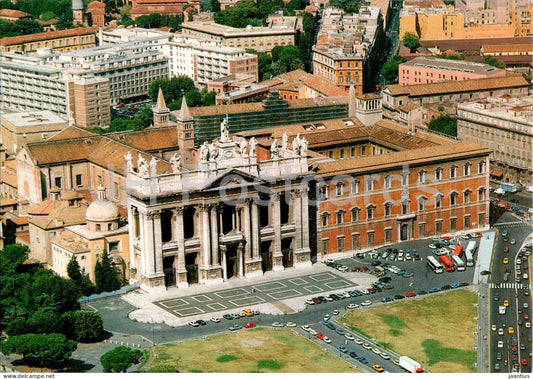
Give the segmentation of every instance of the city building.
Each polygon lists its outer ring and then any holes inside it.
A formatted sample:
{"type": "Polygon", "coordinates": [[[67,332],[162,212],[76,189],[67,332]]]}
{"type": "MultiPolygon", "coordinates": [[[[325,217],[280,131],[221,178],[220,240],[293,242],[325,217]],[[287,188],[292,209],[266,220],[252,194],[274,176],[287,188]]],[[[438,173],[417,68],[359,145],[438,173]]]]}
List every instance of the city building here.
{"type": "Polygon", "coordinates": [[[0,48],[2,53],[9,52],[27,52],[25,53],[35,52],[40,48],[50,48],[59,51],[73,51],[92,47],[96,46],[96,34],[97,30],[93,28],[77,27],[78,28],[31,34],[12,37],[5,37],[0,39],[0,48]]]}
{"type": "Polygon", "coordinates": [[[184,14],[188,9],[194,9],[198,14],[201,9],[200,4],[200,0],[131,0],[131,4],[132,8],[130,13],[132,20],[142,16],[148,16],[151,14],[157,13],[161,15],[184,16],[184,14]]]}
{"type": "Polygon", "coordinates": [[[0,121],[0,135],[2,143],[5,147],[8,154],[16,154],[25,143],[42,142],[63,129],[68,126],[68,122],[54,113],[46,110],[47,111],[27,112],[22,112],[12,113],[4,112],[0,121]]]}
{"type": "Polygon", "coordinates": [[[491,159],[491,169],[499,171],[505,181],[529,186],[533,179],[532,153],[533,149],[533,135],[531,131],[533,127],[533,98],[529,96],[509,96],[505,95],[488,97],[475,101],[458,104],[457,116],[458,120],[458,138],[484,146],[492,150],[491,159]]]}
{"type": "Polygon", "coordinates": [[[244,28],[234,28],[212,22],[184,22],[182,25],[182,34],[204,38],[220,42],[222,45],[235,48],[249,49],[253,49],[260,52],[270,52],[276,46],[295,45],[295,39],[297,32],[296,25],[290,27],[286,25],[261,27],[248,25],[244,28]]]}
{"type": "Polygon", "coordinates": [[[100,1],[93,1],[88,4],[86,13],[88,18],[87,23],[91,26],[95,26],[101,28],[105,26],[105,15],[106,17],[105,3],[100,1]]]}
{"type": "Polygon", "coordinates": [[[323,77],[341,88],[347,89],[353,84],[358,94],[374,90],[378,66],[377,58],[381,55],[384,40],[383,27],[383,19],[379,8],[362,6],[358,14],[347,15],[343,10],[328,8],[324,9],[316,44],[313,48],[313,74],[323,77]]]}
{"type": "Polygon", "coordinates": [[[28,20],[32,19],[32,16],[28,13],[17,10],[11,9],[0,9],[0,20],[13,23],[19,20],[28,20]]]}
{"type": "Polygon", "coordinates": [[[91,281],[95,282],[94,270],[96,263],[101,257],[104,251],[108,252],[112,265],[118,274],[119,280],[124,281],[129,280],[129,259],[130,255],[129,249],[128,226],[121,222],[119,211],[116,205],[105,198],[105,189],[101,185],[98,189],[97,198],[86,208],[85,223],[66,227],[51,240],[52,263],[52,269],[61,276],[68,277],[67,268],[69,263],[74,255],[78,263],[82,274],[87,276],[91,281]]]}
{"type": "Polygon", "coordinates": [[[398,66],[399,74],[399,85],[410,85],[441,82],[448,80],[461,80],[485,78],[500,77],[507,75],[506,71],[486,64],[429,57],[417,57],[409,61],[401,64],[398,66]]]}

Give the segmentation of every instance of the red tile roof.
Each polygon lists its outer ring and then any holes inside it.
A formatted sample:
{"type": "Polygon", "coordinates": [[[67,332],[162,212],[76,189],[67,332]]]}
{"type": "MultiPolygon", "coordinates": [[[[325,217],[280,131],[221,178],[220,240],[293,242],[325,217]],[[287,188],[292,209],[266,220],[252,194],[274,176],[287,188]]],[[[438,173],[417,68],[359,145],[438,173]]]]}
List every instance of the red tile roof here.
{"type": "Polygon", "coordinates": [[[20,36],[10,37],[5,37],[0,40],[0,45],[14,45],[18,44],[38,41],[55,39],[76,36],[87,35],[92,34],[96,34],[98,28],[90,28],[78,27],[78,28],[47,32],[24,35],[20,36]]]}
{"type": "Polygon", "coordinates": [[[26,18],[31,17],[31,15],[27,13],[18,10],[10,9],[0,9],[0,18],[4,17],[9,18],[26,18]]]}

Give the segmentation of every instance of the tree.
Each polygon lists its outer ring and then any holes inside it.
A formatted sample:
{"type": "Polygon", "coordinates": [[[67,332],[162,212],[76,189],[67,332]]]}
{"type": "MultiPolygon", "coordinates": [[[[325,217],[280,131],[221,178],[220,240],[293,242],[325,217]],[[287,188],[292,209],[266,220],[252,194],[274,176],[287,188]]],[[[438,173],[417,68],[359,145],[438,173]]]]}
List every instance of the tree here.
{"type": "Polygon", "coordinates": [[[63,278],[50,270],[38,270],[33,276],[31,286],[31,296],[32,302],[31,307],[31,311],[42,310],[44,309],[56,311],[62,313],[71,310],[77,310],[80,306],[77,300],[80,296],[80,292],[77,286],[72,280],[63,278]]]}
{"type": "Polygon", "coordinates": [[[495,57],[489,56],[485,56],[481,62],[492,66],[497,68],[504,69],[506,68],[506,64],[499,59],[495,57]]]}
{"type": "Polygon", "coordinates": [[[105,373],[114,372],[126,372],[128,368],[134,364],[138,363],[143,353],[139,350],[132,350],[131,348],[123,346],[119,346],[101,356],[100,361],[105,373]]]}
{"type": "Polygon", "coordinates": [[[398,82],[398,66],[402,63],[406,61],[402,56],[395,55],[388,61],[383,65],[381,72],[382,77],[386,84],[393,84],[398,82]]]}
{"type": "Polygon", "coordinates": [[[82,294],[86,296],[91,295],[94,291],[94,287],[91,282],[89,278],[81,273],[80,267],[76,259],[76,255],[73,255],[67,266],[67,273],[71,280],[72,279],[79,289],[82,294]]]}
{"type": "Polygon", "coordinates": [[[102,319],[98,314],[90,311],[79,310],[74,312],[66,312],[61,316],[64,332],[67,337],[76,341],[86,343],[96,342],[101,340],[104,332],[102,319]]]}
{"type": "Polygon", "coordinates": [[[457,135],[457,118],[447,115],[443,115],[432,120],[428,126],[429,130],[434,130],[444,134],[456,137],[457,135]]]}
{"type": "Polygon", "coordinates": [[[0,274],[1,276],[14,274],[17,270],[28,257],[29,247],[19,244],[11,244],[13,245],[8,245],[2,250],[0,250],[0,274]]]}
{"type": "Polygon", "coordinates": [[[419,37],[415,34],[411,32],[406,32],[403,37],[403,44],[408,48],[409,48],[411,53],[415,53],[417,48],[419,47],[419,37]]]}
{"type": "Polygon", "coordinates": [[[31,331],[35,333],[44,333],[48,334],[53,333],[62,333],[63,329],[63,324],[59,313],[55,312],[51,310],[38,310],[30,315],[26,323],[28,328],[27,331],[31,331]]]}
{"type": "Polygon", "coordinates": [[[132,6],[128,4],[127,4],[123,6],[122,6],[120,10],[120,15],[123,16],[130,16],[130,14],[132,6]]]}
{"type": "Polygon", "coordinates": [[[117,274],[115,270],[112,266],[107,250],[104,250],[103,254],[101,259],[97,261],[95,268],[96,293],[107,292],[111,292],[117,290],[121,287],[117,274]]]}
{"type": "Polygon", "coordinates": [[[57,17],[56,16],[53,11],[48,11],[40,15],[40,20],[43,21],[49,21],[57,17]]]}
{"type": "Polygon", "coordinates": [[[26,334],[18,336],[12,336],[6,342],[1,345],[1,350],[3,354],[18,354],[22,355],[25,362],[32,366],[42,366],[52,368],[63,367],[73,351],[78,347],[76,341],[67,340],[63,334],[53,334],[26,334]]]}

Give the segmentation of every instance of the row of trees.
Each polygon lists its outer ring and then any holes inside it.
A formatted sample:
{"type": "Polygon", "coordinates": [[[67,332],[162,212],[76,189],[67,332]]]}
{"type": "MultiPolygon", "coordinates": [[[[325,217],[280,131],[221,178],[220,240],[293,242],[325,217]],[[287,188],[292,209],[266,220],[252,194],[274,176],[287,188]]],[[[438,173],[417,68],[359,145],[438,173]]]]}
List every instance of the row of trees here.
{"type": "MultiPolygon", "coordinates": [[[[72,0],[56,0],[52,1],[32,0],[20,0],[13,2],[10,0],[0,0],[0,9],[16,9],[31,14],[34,19],[40,19],[43,21],[47,21],[52,19],[56,19],[59,21],[54,25],[58,30],[70,28],[73,26],[72,12],[71,8],[72,4],[72,0]]],[[[18,34],[10,34],[13,35],[19,35],[35,33],[43,31],[36,28],[33,28],[29,30],[21,28],[18,34]]],[[[9,36],[11,35],[0,34],[0,37],[9,36]]],[[[24,20],[28,22],[32,20],[24,20]]]]}
{"type": "Polygon", "coordinates": [[[216,97],[216,93],[211,91],[207,91],[206,86],[200,91],[196,88],[192,79],[185,75],[174,77],[170,79],[166,78],[155,79],[150,85],[149,90],[149,96],[152,102],[156,102],[160,87],[163,92],[166,104],[170,110],[175,110],[180,109],[183,96],[185,95],[187,105],[191,107],[202,106],[208,106],[215,105],[216,97]]]}
{"type": "Polygon", "coordinates": [[[125,26],[137,25],[138,27],[145,28],[153,28],[170,27],[174,29],[179,29],[183,21],[183,17],[180,15],[162,15],[158,13],[154,13],[152,14],[138,17],[133,21],[128,14],[122,14],[120,19],[120,23],[125,26]]]}

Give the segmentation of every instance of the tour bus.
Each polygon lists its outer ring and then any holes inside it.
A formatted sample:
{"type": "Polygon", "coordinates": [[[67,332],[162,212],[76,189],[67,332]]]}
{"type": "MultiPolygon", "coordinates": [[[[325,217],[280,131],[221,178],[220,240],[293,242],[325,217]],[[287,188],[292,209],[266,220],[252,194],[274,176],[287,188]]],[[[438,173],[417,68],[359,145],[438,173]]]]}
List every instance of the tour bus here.
{"type": "Polygon", "coordinates": [[[436,274],[443,273],[443,269],[442,265],[438,262],[436,258],[432,256],[427,256],[427,263],[428,265],[436,274]]]}
{"type": "Polygon", "coordinates": [[[466,266],[470,267],[473,266],[474,266],[474,261],[473,256],[476,242],[474,241],[470,241],[472,242],[469,242],[466,249],[465,250],[465,254],[466,266]]]}
{"type": "Polygon", "coordinates": [[[447,255],[440,255],[439,258],[440,263],[443,265],[446,270],[447,271],[452,272],[450,271],[455,271],[455,268],[453,263],[447,255]]]}
{"type": "Polygon", "coordinates": [[[454,254],[454,255],[451,256],[452,260],[456,267],[457,271],[464,271],[465,269],[465,264],[464,262],[459,256],[454,254]]]}
{"type": "Polygon", "coordinates": [[[458,244],[455,248],[453,252],[453,254],[457,256],[461,255],[461,254],[463,250],[463,246],[460,244],[458,244]]]}

